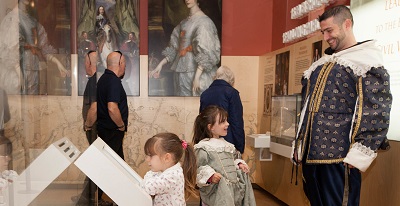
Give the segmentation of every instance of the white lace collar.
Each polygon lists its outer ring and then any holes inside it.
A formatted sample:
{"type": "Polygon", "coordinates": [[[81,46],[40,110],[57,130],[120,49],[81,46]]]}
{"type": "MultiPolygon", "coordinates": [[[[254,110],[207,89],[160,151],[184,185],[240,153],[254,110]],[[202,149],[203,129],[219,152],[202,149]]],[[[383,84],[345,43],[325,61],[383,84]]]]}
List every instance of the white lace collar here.
{"type": "Polygon", "coordinates": [[[102,16],[104,15],[100,14],[96,17],[97,20],[101,20],[105,18],[102,16]]]}
{"type": "Polygon", "coordinates": [[[201,140],[198,144],[194,145],[194,147],[195,149],[202,148],[208,151],[223,152],[235,153],[235,149],[234,145],[226,141],[225,139],[221,138],[208,138],[201,140]]]}
{"type": "Polygon", "coordinates": [[[350,67],[356,75],[365,77],[365,74],[373,67],[383,67],[383,58],[381,50],[375,45],[377,40],[371,40],[344,50],[334,54],[330,55],[325,55],[311,65],[310,68],[304,71],[303,75],[306,79],[310,78],[312,72],[319,66],[324,64],[328,62],[336,63],[342,65],[346,67],[350,67]]]}

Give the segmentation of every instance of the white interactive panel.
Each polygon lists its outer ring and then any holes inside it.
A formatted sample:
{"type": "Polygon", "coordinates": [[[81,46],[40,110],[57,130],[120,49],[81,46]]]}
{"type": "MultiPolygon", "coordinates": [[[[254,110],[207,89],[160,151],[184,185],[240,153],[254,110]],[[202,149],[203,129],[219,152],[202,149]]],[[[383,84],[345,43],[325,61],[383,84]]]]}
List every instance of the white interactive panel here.
{"type": "Polygon", "coordinates": [[[10,186],[8,192],[9,198],[6,198],[7,204],[5,205],[14,206],[27,206],[51,183],[79,156],[80,152],[71,142],[68,138],[62,138],[51,145],[38,156],[14,181],[10,186]]]}
{"type": "Polygon", "coordinates": [[[83,172],[99,187],[119,206],[128,206],[133,205],[148,206],[152,206],[152,198],[139,186],[143,178],[139,175],[100,138],[97,138],[97,140],[91,144],[87,150],[73,163],[83,172]]]}

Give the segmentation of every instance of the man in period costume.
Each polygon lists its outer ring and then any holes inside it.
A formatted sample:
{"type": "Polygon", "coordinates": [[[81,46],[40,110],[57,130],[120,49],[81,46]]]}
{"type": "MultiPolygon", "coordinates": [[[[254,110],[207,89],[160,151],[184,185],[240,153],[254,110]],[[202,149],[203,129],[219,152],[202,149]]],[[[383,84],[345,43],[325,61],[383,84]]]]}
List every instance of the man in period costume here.
{"type": "Polygon", "coordinates": [[[353,19],[350,10],[345,6],[336,6],[324,12],[319,18],[321,29],[324,39],[331,46],[325,51],[326,55],[313,63],[309,69],[304,72],[302,83],[302,109],[298,132],[293,143],[293,162],[302,165],[304,191],[310,201],[311,205],[359,205],[361,182],[361,176],[360,171],[365,172],[376,157],[378,149],[388,149],[389,147],[386,135],[389,127],[389,116],[392,100],[390,91],[389,74],[383,66],[383,59],[380,49],[376,46],[374,41],[356,42],[353,32],[353,19]]]}

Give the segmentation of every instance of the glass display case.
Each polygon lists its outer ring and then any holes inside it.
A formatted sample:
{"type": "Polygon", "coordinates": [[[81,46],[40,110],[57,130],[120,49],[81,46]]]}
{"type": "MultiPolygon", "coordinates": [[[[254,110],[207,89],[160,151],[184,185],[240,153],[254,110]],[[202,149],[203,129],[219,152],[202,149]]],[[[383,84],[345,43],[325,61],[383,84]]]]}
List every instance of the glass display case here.
{"type": "Polygon", "coordinates": [[[294,140],[297,130],[301,109],[301,95],[296,95],[274,96],[272,97],[271,114],[271,142],[280,144],[291,147],[292,141],[294,140]]]}

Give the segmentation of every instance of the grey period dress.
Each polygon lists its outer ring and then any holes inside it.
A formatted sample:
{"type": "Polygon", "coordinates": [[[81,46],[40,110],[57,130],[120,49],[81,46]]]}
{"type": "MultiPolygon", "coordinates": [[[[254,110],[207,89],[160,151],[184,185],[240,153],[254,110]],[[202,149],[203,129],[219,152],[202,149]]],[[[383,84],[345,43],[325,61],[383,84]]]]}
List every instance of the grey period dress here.
{"type": "Polygon", "coordinates": [[[237,164],[241,163],[246,164],[242,159],[234,159],[235,149],[234,145],[226,141],[222,138],[213,138],[209,139],[207,138],[194,145],[197,161],[198,168],[197,171],[197,184],[200,189],[200,194],[203,204],[215,206],[229,206],[233,205],[238,206],[251,206],[256,205],[252,186],[248,175],[238,168],[237,164]],[[220,182],[216,184],[212,183],[207,183],[208,179],[216,172],[220,173],[223,177],[221,178],[220,182]]]}
{"type": "Polygon", "coordinates": [[[200,12],[199,12],[194,15],[183,20],[174,29],[171,35],[169,45],[162,53],[171,65],[171,70],[174,71],[174,78],[175,96],[199,96],[212,83],[220,58],[220,43],[215,25],[209,17],[200,12]],[[196,70],[200,66],[204,69],[200,77],[200,94],[192,94],[192,85],[196,70]]]}

